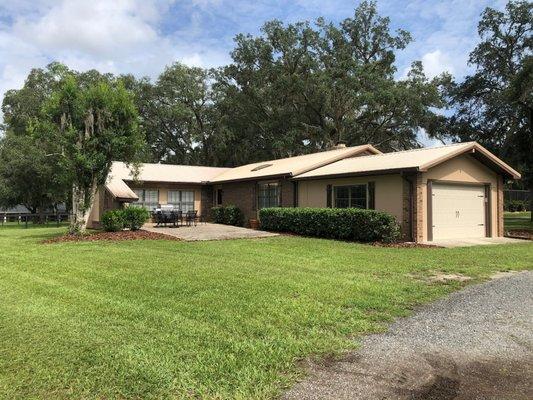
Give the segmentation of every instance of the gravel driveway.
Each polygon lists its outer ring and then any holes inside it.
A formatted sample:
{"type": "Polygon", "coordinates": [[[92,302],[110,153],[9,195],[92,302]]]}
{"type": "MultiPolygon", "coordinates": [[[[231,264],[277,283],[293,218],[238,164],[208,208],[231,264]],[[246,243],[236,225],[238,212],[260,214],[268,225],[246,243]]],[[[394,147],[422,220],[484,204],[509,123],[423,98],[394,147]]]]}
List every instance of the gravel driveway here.
{"type": "Polygon", "coordinates": [[[533,270],[498,278],[486,283],[469,287],[446,298],[423,308],[413,316],[396,322],[387,333],[369,336],[363,340],[360,350],[350,353],[338,360],[319,363],[309,363],[309,377],[285,394],[284,399],[410,399],[414,400],[481,399],[533,399],[533,270]]]}

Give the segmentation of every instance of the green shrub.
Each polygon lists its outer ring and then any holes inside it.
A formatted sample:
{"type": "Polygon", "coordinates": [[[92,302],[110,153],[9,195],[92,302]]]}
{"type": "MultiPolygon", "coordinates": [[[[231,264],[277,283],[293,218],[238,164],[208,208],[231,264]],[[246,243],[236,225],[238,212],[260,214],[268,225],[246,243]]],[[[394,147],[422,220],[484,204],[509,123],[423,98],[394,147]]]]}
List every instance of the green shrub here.
{"type": "Polygon", "coordinates": [[[120,231],[124,228],[124,220],[122,210],[117,209],[115,210],[110,210],[105,212],[102,216],[102,225],[105,231],[111,232],[115,232],[120,231]]]}
{"type": "Polygon", "coordinates": [[[133,231],[137,231],[147,222],[150,217],[150,212],[144,208],[140,207],[134,207],[130,206],[122,210],[124,223],[124,227],[129,229],[133,231]]]}
{"type": "Polygon", "coordinates": [[[238,207],[234,205],[229,205],[224,207],[214,207],[211,209],[212,213],[213,222],[221,224],[231,225],[238,226],[242,226],[244,221],[244,215],[238,207]]]}
{"type": "Polygon", "coordinates": [[[351,208],[266,208],[259,211],[261,229],[282,232],[290,232],[306,236],[365,242],[372,242],[376,241],[391,242],[400,239],[400,228],[394,217],[388,213],[370,210],[351,208]]]}
{"type": "Polygon", "coordinates": [[[524,200],[506,200],[504,203],[505,210],[508,211],[515,212],[519,212],[526,211],[528,206],[527,202],[524,200]]]}
{"type": "Polygon", "coordinates": [[[215,223],[222,224],[224,223],[224,208],[219,206],[215,207],[214,206],[211,210],[213,222],[215,223]]]}
{"type": "Polygon", "coordinates": [[[230,205],[224,208],[224,216],[225,224],[230,225],[238,226],[242,226],[244,221],[244,216],[242,212],[238,207],[233,205],[230,205]]]}

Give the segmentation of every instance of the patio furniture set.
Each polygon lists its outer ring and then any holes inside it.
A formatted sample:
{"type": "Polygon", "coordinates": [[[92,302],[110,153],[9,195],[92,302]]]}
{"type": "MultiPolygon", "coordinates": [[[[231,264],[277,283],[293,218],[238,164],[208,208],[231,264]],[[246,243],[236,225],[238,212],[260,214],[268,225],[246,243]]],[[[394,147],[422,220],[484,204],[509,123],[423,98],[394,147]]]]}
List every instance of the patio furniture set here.
{"type": "Polygon", "coordinates": [[[169,207],[161,206],[161,207],[151,212],[152,221],[154,222],[156,227],[167,226],[177,227],[182,226],[196,226],[199,222],[203,222],[198,214],[198,210],[181,211],[183,210],[174,209],[173,207],[169,207]]]}

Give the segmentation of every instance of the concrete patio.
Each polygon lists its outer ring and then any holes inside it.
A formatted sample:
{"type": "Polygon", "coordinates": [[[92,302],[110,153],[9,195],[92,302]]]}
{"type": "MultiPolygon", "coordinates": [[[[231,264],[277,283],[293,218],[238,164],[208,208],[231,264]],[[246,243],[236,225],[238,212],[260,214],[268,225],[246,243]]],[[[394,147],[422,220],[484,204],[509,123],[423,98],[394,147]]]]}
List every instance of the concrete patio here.
{"type": "Polygon", "coordinates": [[[186,241],[197,241],[220,240],[231,239],[254,238],[260,238],[278,236],[278,234],[264,231],[256,230],[233,226],[209,223],[200,223],[196,226],[164,227],[155,227],[153,223],[149,223],[144,225],[142,229],[146,231],[160,233],[176,237],[186,241]]]}

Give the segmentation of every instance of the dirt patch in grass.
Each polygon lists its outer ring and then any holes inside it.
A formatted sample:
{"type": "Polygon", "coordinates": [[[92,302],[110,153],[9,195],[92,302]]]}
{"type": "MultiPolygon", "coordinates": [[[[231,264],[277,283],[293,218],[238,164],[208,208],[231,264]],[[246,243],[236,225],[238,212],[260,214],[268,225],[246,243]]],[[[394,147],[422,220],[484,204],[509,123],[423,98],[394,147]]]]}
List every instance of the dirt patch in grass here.
{"type": "Polygon", "coordinates": [[[46,240],[41,243],[45,244],[67,242],[103,241],[120,241],[143,240],[168,240],[177,241],[182,240],[176,237],[160,233],[144,231],[143,229],[138,231],[105,232],[100,232],[83,235],[65,235],[46,240]]]}
{"type": "Polygon", "coordinates": [[[449,274],[439,273],[432,276],[428,279],[432,282],[438,282],[445,283],[450,281],[454,281],[463,282],[473,279],[471,277],[460,274],[449,274]]]}
{"type": "Polygon", "coordinates": [[[428,276],[419,274],[410,273],[405,275],[409,277],[417,280],[426,282],[430,284],[439,283],[447,283],[453,281],[461,282],[465,282],[473,279],[469,276],[457,273],[456,274],[450,273],[437,272],[433,272],[433,274],[428,276]]]}

